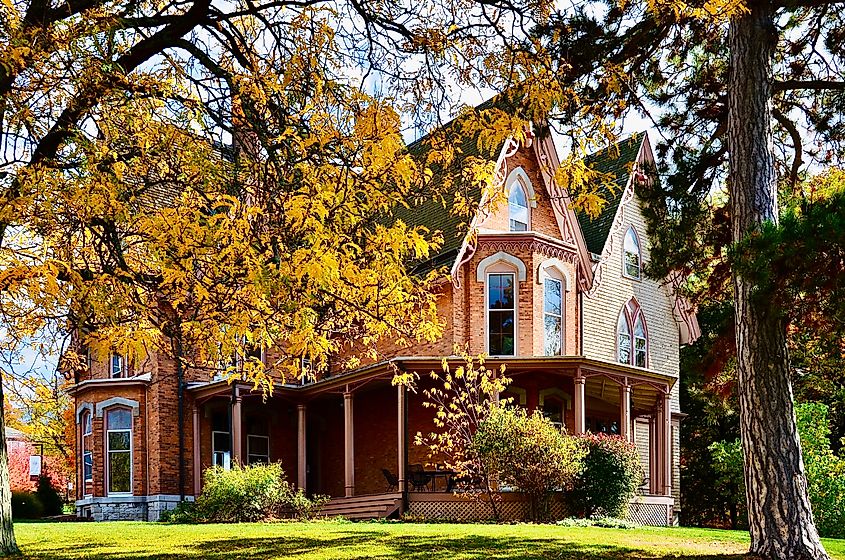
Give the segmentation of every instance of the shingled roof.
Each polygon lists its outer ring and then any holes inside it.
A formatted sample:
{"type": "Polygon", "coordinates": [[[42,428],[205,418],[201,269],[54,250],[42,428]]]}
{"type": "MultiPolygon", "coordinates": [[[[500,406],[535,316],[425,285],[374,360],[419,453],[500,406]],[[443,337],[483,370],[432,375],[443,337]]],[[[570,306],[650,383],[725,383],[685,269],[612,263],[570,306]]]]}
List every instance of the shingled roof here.
{"type": "Polygon", "coordinates": [[[613,176],[612,187],[604,184],[599,187],[598,194],[607,202],[598,217],[592,218],[580,211],[575,211],[582,230],[587,248],[592,253],[601,254],[615,217],[632,169],[644,138],[644,134],[635,134],[588,156],[585,161],[592,169],[613,176]]]}
{"type": "MultiPolygon", "coordinates": [[[[403,207],[394,209],[393,217],[400,219],[410,226],[423,226],[434,232],[439,232],[443,238],[443,245],[432,257],[418,267],[418,272],[451,263],[461,246],[473,216],[459,215],[452,212],[455,193],[462,187],[457,181],[451,193],[444,193],[443,199],[432,197],[410,204],[408,208],[403,207]]],[[[471,157],[494,161],[498,158],[505,142],[491,146],[480,146],[479,133],[467,135],[462,132],[462,117],[458,117],[408,145],[408,152],[418,161],[422,162],[434,147],[434,143],[445,136],[446,141],[454,145],[457,153],[448,167],[433,168],[433,182],[444,176],[460,177],[466,160],[471,157]]],[[[478,185],[467,188],[465,193],[476,206],[480,203],[482,188],[478,185]]],[[[480,111],[494,106],[494,101],[490,100],[475,108],[480,111]]]]}

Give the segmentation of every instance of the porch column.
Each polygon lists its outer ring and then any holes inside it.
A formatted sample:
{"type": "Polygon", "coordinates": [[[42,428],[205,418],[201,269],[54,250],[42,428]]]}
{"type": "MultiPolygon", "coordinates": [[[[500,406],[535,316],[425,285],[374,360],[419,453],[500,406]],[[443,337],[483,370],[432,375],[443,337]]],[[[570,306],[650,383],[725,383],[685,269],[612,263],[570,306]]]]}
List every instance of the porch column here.
{"type": "Polygon", "coordinates": [[[236,387],[232,403],[232,464],[242,465],[241,457],[242,455],[242,398],[236,387]]]}
{"type": "Polygon", "coordinates": [[[401,384],[397,386],[397,458],[398,462],[397,473],[398,484],[396,489],[403,494],[406,490],[406,463],[407,441],[406,404],[406,387],[401,384]]]}
{"type": "Polygon", "coordinates": [[[306,404],[297,404],[298,429],[297,442],[297,487],[305,493],[307,490],[307,467],[306,430],[306,404]]]}
{"type": "Polygon", "coordinates": [[[660,437],[659,428],[661,425],[660,421],[662,402],[657,404],[656,410],[649,421],[649,473],[650,485],[649,492],[653,495],[658,495],[661,490],[660,479],[662,475],[660,464],[660,437]]]}
{"type": "Polygon", "coordinates": [[[200,442],[201,438],[199,405],[194,402],[193,409],[193,481],[194,495],[199,496],[201,492],[201,449],[200,442]]]}
{"type": "Polygon", "coordinates": [[[661,443],[664,460],[662,464],[663,470],[663,494],[667,496],[672,496],[672,432],[671,425],[670,390],[668,386],[664,395],[662,424],[661,428],[663,434],[661,443]]]}
{"type": "Polygon", "coordinates": [[[350,497],[354,495],[354,489],[355,485],[354,476],[354,427],[353,404],[353,395],[350,391],[343,392],[344,406],[344,426],[345,432],[344,436],[345,462],[345,496],[350,497]]]}
{"type": "Polygon", "coordinates": [[[620,386],[619,395],[620,393],[620,435],[627,441],[632,441],[631,416],[631,395],[632,387],[626,381],[624,384],[620,386]]]}
{"type": "Polygon", "coordinates": [[[574,434],[581,434],[586,431],[585,422],[585,383],[586,381],[579,369],[574,380],[574,407],[575,419],[574,434]]]}

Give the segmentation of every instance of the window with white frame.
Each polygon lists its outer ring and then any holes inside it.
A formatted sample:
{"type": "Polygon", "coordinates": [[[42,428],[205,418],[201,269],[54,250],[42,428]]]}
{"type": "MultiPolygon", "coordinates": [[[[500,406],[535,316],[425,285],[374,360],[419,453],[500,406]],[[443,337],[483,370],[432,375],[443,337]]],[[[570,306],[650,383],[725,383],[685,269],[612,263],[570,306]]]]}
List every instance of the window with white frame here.
{"type": "Polygon", "coordinates": [[[623,308],[619,315],[617,326],[617,356],[619,362],[644,368],[648,366],[648,334],[646,322],[641,308],[636,300],[632,298],[623,308]]]}
{"type": "Polygon", "coordinates": [[[623,271],[625,276],[635,279],[641,279],[641,254],[639,238],[633,227],[629,227],[625,235],[623,247],[624,253],[623,271]]]}
{"type": "Polygon", "coordinates": [[[551,356],[562,354],[563,310],[563,284],[561,280],[556,278],[546,277],[543,282],[544,286],[544,355],[551,356]]]}
{"type": "Polygon", "coordinates": [[[92,422],[92,414],[87,410],[82,413],[81,419],[82,431],[82,448],[83,482],[93,482],[93,455],[91,442],[93,433],[92,422]]]}
{"type": "Polygon", "coordinates": [[[125,361],[124,356],[116,353],[112,353],[110,359],[110,374],[112,378],[119,378],[125,376],[125,361]]]}
{"type": "Polygon", "coordinates": [[[217,411],[212,414],[212,431],[211,435],[212,439],[212,465],[222,467],[227,470],[231,469],[231,451],[232,451],[229,416],[227,411],[217,411]]]}
{"type": "Polygon", "coordinates": [[[107,473],[108,489],[108,494],[127,494],[132,492],[132,411],[125,408],[114,408],[106,412],[107,473]]]}
{"type": "Polygon", "coordinates": [[[528,231],[530,222],[528,196],[525,189],[518,179],[512,183],[508,199],[509,215],[509,227],[510,231],[528,231]]]}
{"type": "Polygon", "coordinates": [[[492,356],[510,356],[515,355],[516,341],[516,302],[515,293],[516,279],[514,273],[492,273],[487,275],[487,314],[488,336],[488,354],[492,356]]]}

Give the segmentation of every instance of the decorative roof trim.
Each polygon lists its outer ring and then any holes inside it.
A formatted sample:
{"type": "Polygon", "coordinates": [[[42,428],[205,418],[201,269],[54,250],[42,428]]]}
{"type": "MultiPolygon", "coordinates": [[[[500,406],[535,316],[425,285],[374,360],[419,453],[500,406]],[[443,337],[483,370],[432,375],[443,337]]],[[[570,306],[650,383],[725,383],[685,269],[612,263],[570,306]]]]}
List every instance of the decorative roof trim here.
{"type": "Polygon", "coordinates": [[[527,279],[527,269],[524,263],[518,258],[504,251],[501,251],[489,256],[479,262],[477,268],[477,273],[476,277],[478,282],[485,282],[486,269],[499,262],[504,262],[516,268],[518,275],[518,281],[522,282],[527,279]]]}
{"type": "MultiPolygon", "coordinates": [[[[634,199],[634,178],[637,170],[632,170],[629,176],[610,229],[607,236],[600,260],[593,268],[594,272],[592,284],[588,290],[584,292],[587,297],[591,298],[595,295],[602,283],[604,273],[614,248],[613,241],[616,235],[626,223],[625,214],[625,206],[634,199]]],[[[648,134],[644,133],[635,161],[637,167],[643,161],[653,161],[653,155],[650,148],[648,134]]]]}
{"type": "Polygon", "coordinates": [[[102,419],[105,409],[115,406],[124,406],[132,409],[133,417],[138,417],[140,414],[140,407],[138,401],[121,397],[112,397],[96,404],[95,411],[95,416],[102,419]]]}

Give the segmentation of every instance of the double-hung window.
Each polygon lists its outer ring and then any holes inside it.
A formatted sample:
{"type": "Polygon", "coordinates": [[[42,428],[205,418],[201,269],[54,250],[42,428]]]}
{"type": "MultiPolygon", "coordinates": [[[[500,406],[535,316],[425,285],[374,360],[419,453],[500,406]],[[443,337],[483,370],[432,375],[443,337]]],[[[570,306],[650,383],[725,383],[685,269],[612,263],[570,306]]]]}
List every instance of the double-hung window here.
{"type": "Polygon", "coordinates": [[[110,359],[110,374],[112,378],[119,378],[125,376],[125,360],[123,356],[116,353],[112,353],[110,359]]]}
{"type": "Polygon", "coordinates": [[[623,308],[619,315],[617,325],[617,357],[619,362],[643,368],[648,367],[648,332],[643,312],[636,300],[632,298],[623,308]]]}
{"type": "Polygon", "coordinates": [[[108,494],[127,494],[132,492],[132,412],[125,408],[116,408],[106,411],[107,472],[108,494]]]}
{"type": "Polygon", "coordinates": [[[560,355],[562,348],[563,314],[563,297],[562,282],[554,278],[546,278],[544,281],[544,353],[548,356],[560,355]]]}
{"type": "Polygon", "coordinates": [[[509,212],[509,231],[527,231],[529,228],[529,214],[528,199],[525,190],[519,181],[515,181],[509,194],[508,204],[509,212]]]}
{"type": "Polygon", "coordinates": [[[514,273],[490,273],[487,278],[487,309],[488,331],[488,354],[492,356],[510,356],[515,355],[516,339],[516,318],[515,277],[514,273]]]}
{"type": "Polygon", "coordinates": [[[93,482],[93,455],[91,442],[93,433],[92,424],[92,414],[88,411],[84,411],[81,419],[82,429],[82,453],[83,475],[83,483],[93,482]]]}
{"type": "Polygon", "coordinates": [[[633,279],[641,279],[641,252],[639,239],[636,232],[633,227],[629,227],[624,238],[623,250],[624,254],[623,269],[624,275],[633,279]]]}

